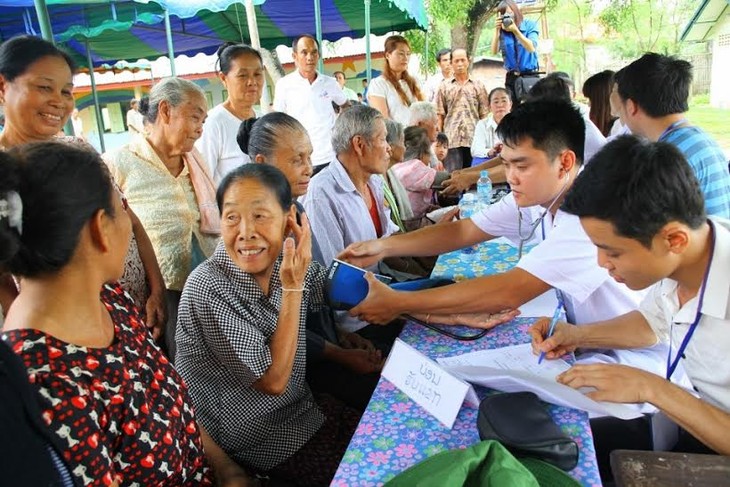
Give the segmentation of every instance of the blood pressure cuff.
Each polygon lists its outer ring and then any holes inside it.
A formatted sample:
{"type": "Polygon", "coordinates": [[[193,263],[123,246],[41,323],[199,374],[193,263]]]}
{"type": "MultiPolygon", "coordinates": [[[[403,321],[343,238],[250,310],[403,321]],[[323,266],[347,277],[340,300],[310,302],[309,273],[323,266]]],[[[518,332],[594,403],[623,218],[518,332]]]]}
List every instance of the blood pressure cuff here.
{"type": "Polygon", "coordinates": [[[486,397],[480,404],[477,422],[480,440],[496,440],[503,444],[515,457],[529,457],[538,459],[553,465],[565,471],[572,470],[577,465],[579,450],[577,444],[559,429],[536,394],[529,392],[517,392],[496,394],[486,397]]]}

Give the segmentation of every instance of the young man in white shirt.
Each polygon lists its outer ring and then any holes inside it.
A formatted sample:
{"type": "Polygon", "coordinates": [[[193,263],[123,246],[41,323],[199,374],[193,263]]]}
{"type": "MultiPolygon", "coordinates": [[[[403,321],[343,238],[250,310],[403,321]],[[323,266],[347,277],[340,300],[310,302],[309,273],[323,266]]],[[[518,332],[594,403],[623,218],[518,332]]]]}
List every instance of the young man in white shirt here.
{"type": "Polygon", "coordinates": [[[429,77],[426,83],[426,100],[430,102],[434,102],[441,83],[445,80],[450,79],[453,75],[453,71],[451,63],[452,50],[449,48],[444,48],[439,50],[436,56],[437,61],[440,71],[436,74],[429,77]]]}
{"type": "MultiPolygon", "coordinates": [[[[350,245],[339,257],[361,266],[367,266],[386,257],[407,255],[422,256],[441,254],[504,235],[521,247],[526,242],[537,242],[537,246],[528,254],[522,256],[516,267],[504,273],[477,278],[447,286],[416,292],[397,292],[367,276],[371,291],[364,301],[351,310],[352,314],[373,323],[385,323],[399,315],[417,312],[439,314],[479,312],[495,313],[507,309],[515,309],[554,287],[564,299],[568,321],[578,324],[611,318],[635,309],[640,298],[636,293],[611,279],[607,271],[596,264],[596,250],[581,227],[577,218],[558,209],[581,167],[585,125],[579,112],[568,102],[557,100],[542,100],[521,105],[503,118],[497,132],[504,144],[502,156],[512,193],[470,219],[425,228],[418,231],[350,245]]],[[[666,354],[652,350],[635,351],[604,351],[579,356],[579,360],[615,363],[627,363],[651,370],[659,370],[666,354]]]]}
{"type": "Polygon", "coordinates": [[[624,403],[648,402],[660,409],[683,429],[677,451],[703,451],[691,441],[696,438],[710,449],[725,455],[730,454],[730,365],[727,359],[730,340],[730,221],[717,217],[707,218],[702,192],[692,169],[682,154],[669,143],[652,143],[624,135],[603,148],[579,177],[564,204],[564,210],[578,216],[585,231],[598,249],[598,263],[618,281],[633,289],[651,288],[638,309],[613,319],[578,327],[559,322],[552,337],[545,338],[548,327],[545,320],[538,321],[530,330],[535,351],[550,359],[577,348],[623,348],[648,347],[659,341],[670,343],[663,370],[657,375],[630,367],[613,365],[577,365],[558,377],[558,381],[576,388],[586,387],[595,388],[587,394],[597,400],[624,403]],[[678,364],[683,367],[699,398],[672,383],[678,364]]]}
{"type": "Polygon", "coordinates": [[[307,130],[313,146],[312,161],[315,174],[336,157],[331,142],[332,129],[336,118],[332,102],[341,107],[348,107],[350,103],[335,79],[318,72],[317,65],[320,56],[319,47],[315,38],[305,34],[295,39],[292,46],[296,70],[280,79],[276,85],[273,108],[277,111],[285,112],[300,121],[307,130]]]}

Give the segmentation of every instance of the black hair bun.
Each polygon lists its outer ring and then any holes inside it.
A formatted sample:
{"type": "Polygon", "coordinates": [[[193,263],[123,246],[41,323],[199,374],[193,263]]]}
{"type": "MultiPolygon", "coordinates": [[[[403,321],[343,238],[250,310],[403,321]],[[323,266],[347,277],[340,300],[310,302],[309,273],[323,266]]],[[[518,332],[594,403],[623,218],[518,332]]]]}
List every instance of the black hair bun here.
{"type": "Polygon", "coordinates": [[[249,147],[250,136],[253,129],[254,124],[258,121],[258,118],[252,117],[241,122],[238,132],[237,137],[237,142],[242,152],[250,156],[248,151],[249,147]]]}
{"type": "Polygon", "coordinates": [[[145,96],[139,101],[138,106],[138,110],[141,114],[145,116],[148,115],[149,110],[150,106],[150,101],[148,96],[145,96]]]}
{"type": "Polygon", "coordinates": [[[227,48],[238,44],[230,41],[223,44],[217,49],[216,54],[217,57],[220,58],[222,54],[227,48]]]}

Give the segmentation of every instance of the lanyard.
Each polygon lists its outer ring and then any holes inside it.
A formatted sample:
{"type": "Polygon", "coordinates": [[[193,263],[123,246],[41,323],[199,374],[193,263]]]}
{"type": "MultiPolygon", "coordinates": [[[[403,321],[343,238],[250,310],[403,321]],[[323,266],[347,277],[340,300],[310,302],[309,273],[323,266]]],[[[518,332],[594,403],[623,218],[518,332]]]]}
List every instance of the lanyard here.
{"type": "Polygon", "coordinates": [[[687,123],[687,120],[683,118],[673,123],[666,128],[662,133],[658,139],[658,141],[662,141],[667,135],[681,126],[687,123]]]}
{"type": "Polygon", "coordinates": [[[715,239],[715,231],[712,221],[708,220],[712,234],[710,254],[707,267],[704,274],[700,289],[696,313],[694,320],[691,325],[681,344],[673,361],[671,360],[672,338],[672,334],[670,329],[670,343],[667,358],[667,368],[666,379],[670,380],[684,353],[687,346],[693,335],[702,315],[702,308],[710,269],[714,253],[715,239]]]}

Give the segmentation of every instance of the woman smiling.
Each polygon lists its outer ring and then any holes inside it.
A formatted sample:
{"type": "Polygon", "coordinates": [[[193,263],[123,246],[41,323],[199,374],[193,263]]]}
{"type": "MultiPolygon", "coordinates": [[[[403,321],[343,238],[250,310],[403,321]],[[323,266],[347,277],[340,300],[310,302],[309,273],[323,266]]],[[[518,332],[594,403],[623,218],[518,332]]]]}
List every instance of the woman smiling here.
{"type": "Polygon", "coordinates": [[[222,241],[212,256],[192,273],[185,287],[180,305],[176,365],[189,387],[201,422],[226,452],[240,464],[299,485],[326,485],[331,481],[360,415],[328,396],[318,397],[317,405],[305,379],[305,324],[307,311],[323,306],[326,269],[311,260],[311,237],[307,217],[303,214],[298,225],[289,183],[281,171],[267,164],[248,164],[229,173],[218,188],[217,198],[221,213],[222,241]]]}

